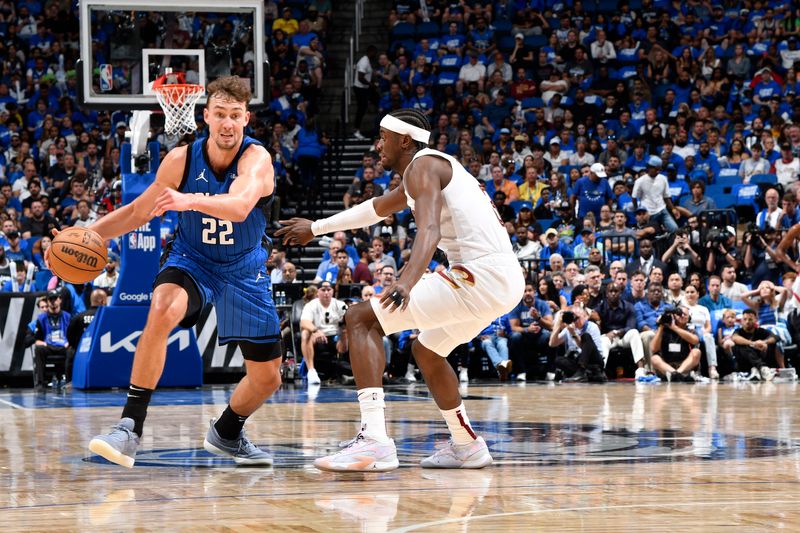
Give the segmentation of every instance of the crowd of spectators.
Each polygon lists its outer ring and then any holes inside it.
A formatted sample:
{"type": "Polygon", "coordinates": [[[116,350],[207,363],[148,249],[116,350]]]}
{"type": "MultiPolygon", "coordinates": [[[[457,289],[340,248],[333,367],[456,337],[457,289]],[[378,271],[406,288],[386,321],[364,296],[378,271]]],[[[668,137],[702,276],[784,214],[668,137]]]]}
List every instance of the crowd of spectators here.
{"type": "MultiPolygon", "coordinates": [[[[50,243],[51,230],[74,225],[86,227],[121,204],[120,148],[125,139],[130,114],[122,111],[95,110],[83,107],[78,99],[76,62],[79,57],[79,26],[77,5],[68,1],[0,2],[0,225],[0,290],[15,292],[43,291],[65,285],[51,276],[42,259],[50,243]]],[[[330,0],[315,0],[306,2],[264,2],[267,53],[270,59],[273,94],[267,97],[268,105],[254,113],[246,132],[272,149],[278,187],[272,219],[277,221],[282,199],[294,193],[298,196],[317,180],[320,160],[328,142],[313,126],[325,63],[324,43],[332,12],[330,0]]],[[[203,48],[224,54],[224,72],[254,80],[252,32],[243,17],[232,13],[106,12],[97,14],[92,18],[93,58],[82,58],[102,64],[107,60],[114,66],[112,79],[103,92],[136,93],[133,56],[141,54],[139,48],[203,48]],[[118,47],[139,47],[126,52],[118,47]]],[[[120,268],[118,243],[111,242],[109,264],[101,276],[88,286],[63,286],[84,304],[88,304],[92,285],[113,292],[120,268]]],[[[198,131],[183,137],[166,135],[154,117],[152,135],[161,142],[162,158],[169,149],[207,135],[198,110],[198,131]]],[[[174,231],[178,219],[171,212],[162,219],[162,241],[166,241],[174,231]]],[[[183,64],[187,82],[198,82],[195,64],[183,64]]],[[[102,91],[99,83],[91,90],[102,91]]]]}
{"type": "MultiPolygon", "coordinates": [[[[370,48],[357,64],[355,136],[363,137],[376,126],[362,123],[371,104],[377,106],[377,117],[400,108],[415,108],[429,116],[432,147],[456,157],[491,196],[530,284],[519,307],[488,328],[468,349],[486,351],[501,378],[597,380],[629,374],[639,379],[700,380],[746,372],[750,379],[772,379],[773,369],[791,365],[796,335],[792,286],[797,276],[775,250],[784,232],[800,221],[796,197],[800,160],[800,100],[796,100],[800,70],[800,11],[794,3],[777,1],[623,0],[619,2],[549,1],[434,1],[398,0],[389,14],[390,40],[385,50],[370,48]],[[751,310],[771,340],[752,337],[751,310]]],[[[338,248],[349,247],[354,264],[365,263],[373,275],[357,280],[379,292],[386,254],[395,262],[392,275],[400,276],[416,231],[412,215],[405,211],[374,227],[335,236],[338,248]]],[[[382,167],[375,154],[369,152],[343,200],[349,206],[397,187],[402,177],[382,167]]],[[[338,286],[336,277],[353,267],[327,270],[328,280],[338,286]]],[[[436,257],[430,269],[445,268],[446,258],[436,257]]],[[[462,379],[469,375],[462,356],[458,355],[462,379]]]]}

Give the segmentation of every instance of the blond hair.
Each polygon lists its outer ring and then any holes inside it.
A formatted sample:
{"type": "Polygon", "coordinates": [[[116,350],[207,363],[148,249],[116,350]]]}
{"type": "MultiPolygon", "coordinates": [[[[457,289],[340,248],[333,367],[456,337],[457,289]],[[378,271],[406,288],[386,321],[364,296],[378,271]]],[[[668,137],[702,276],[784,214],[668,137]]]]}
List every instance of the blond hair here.
{"type": "Polygon", "coordinates": [[[244,103],[246,107],[251,99],[251,92],[249,82],[237,76],[227,76],[216,79],[207,86],[207,101],[210,102],[213,97],[244,103]]]}

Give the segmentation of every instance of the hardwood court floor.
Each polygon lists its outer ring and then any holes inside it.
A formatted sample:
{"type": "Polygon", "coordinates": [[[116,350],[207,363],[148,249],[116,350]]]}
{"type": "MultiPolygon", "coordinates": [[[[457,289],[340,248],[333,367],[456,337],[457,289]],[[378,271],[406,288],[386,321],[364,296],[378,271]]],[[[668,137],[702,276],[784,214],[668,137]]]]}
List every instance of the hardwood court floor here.
{"type": "Polygon", "coordinates": [[[466,402],[471,419],[490,444],[496,465],[480,471],[432,471],[416,466],[447,433],[424,385],[388,389],[387,413],[401,459],[401,469],[385,474],[336,474],[316,471],[311,460],[354,435],[359,414],[353,390],[323,387],[314,400],[302,389],[283,389],[248,422],[249,435],[276,455],[275,468],[235,468],[230,461],[208,455],[201,446],[210,417],[219,415],[231,391],[225,387],[156,392],[136,466],[130,470],[105,463],[85,449],[89,439],[117,420],[124,397],[122,392],[37,394],[27,391],[0,391],[0,522],[4,531],[290,531],[294,532],[483,531],[743,531],[800,530],[800,420],[797,384],[619,384],[599,385],[470,386],[466,402]]]}

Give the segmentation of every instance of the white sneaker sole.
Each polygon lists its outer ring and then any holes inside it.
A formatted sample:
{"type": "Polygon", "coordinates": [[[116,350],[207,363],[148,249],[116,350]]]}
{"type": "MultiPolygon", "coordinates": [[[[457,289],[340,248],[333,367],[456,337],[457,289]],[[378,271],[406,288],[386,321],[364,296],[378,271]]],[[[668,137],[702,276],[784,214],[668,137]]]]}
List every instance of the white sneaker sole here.
{"type": "Polygon", "coordinates": [[[364,461],[357,463],[346,465],[339,465],[332,463],[325,458],[319,458],[314,461],[314,466],[320,470],[332,472],[381,472],[394,470],[399,467],[399,460],[395,457],[380,461],[365,461],[369,458],[363,456],[364,461]]]}
{"type": "Polygon", "coordinates": [[[204,439],[204,449],[210,453],[217,455],[229,457],[233,459],[236,464],[243,465],[255,465],[272,466],[274,461],[270,458],[266,459],[251,459],[233,456],[233,455],[215,446],[206,439],[204,439]]]}
{"type": "Polygon", "coordinates": [[[135,458],[127,456],[111,446],[105,441],[98,439],[92,439],[89,444],[89,450],[111,462],[127,468],[132,468],[135,462],[135,458]]]}

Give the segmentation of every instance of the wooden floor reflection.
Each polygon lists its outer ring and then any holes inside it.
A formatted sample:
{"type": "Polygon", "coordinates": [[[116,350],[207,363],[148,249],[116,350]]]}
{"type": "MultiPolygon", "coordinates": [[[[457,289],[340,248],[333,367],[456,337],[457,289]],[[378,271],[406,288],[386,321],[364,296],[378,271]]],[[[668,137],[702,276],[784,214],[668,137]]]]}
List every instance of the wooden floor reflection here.
{"type": "Polygon", "coordinates": [[[275,453],[277,465],[272,469],[238,468],[201,450],[208,419],[219,414],[231,390],[223,388],[156,392],[161,401],[152,405],[136,468],[129,470],[103,463],[84,448],[93,435],[104,430],[117,419],[124,393],[44,395],[21,391],[0,391],[0,514],[4,531],[363,531],[648,531],[737,531],[800,530],[800,414],[797,384],[627,385],[469,386],[466,404],[471,418],[489,443],[497,464],[481,471],[429,471],[416,466],[446,435],[445,427],[423,385],[392,389],[387,411],[402,463],[398,471],[374,475],[322,473],[311,466],[313,459],[354,434],[359,414],[353,390],[323,388],[314,399],[301,390],[283,390],[252,417],[247,426],[251,439],[275,453]]]}

